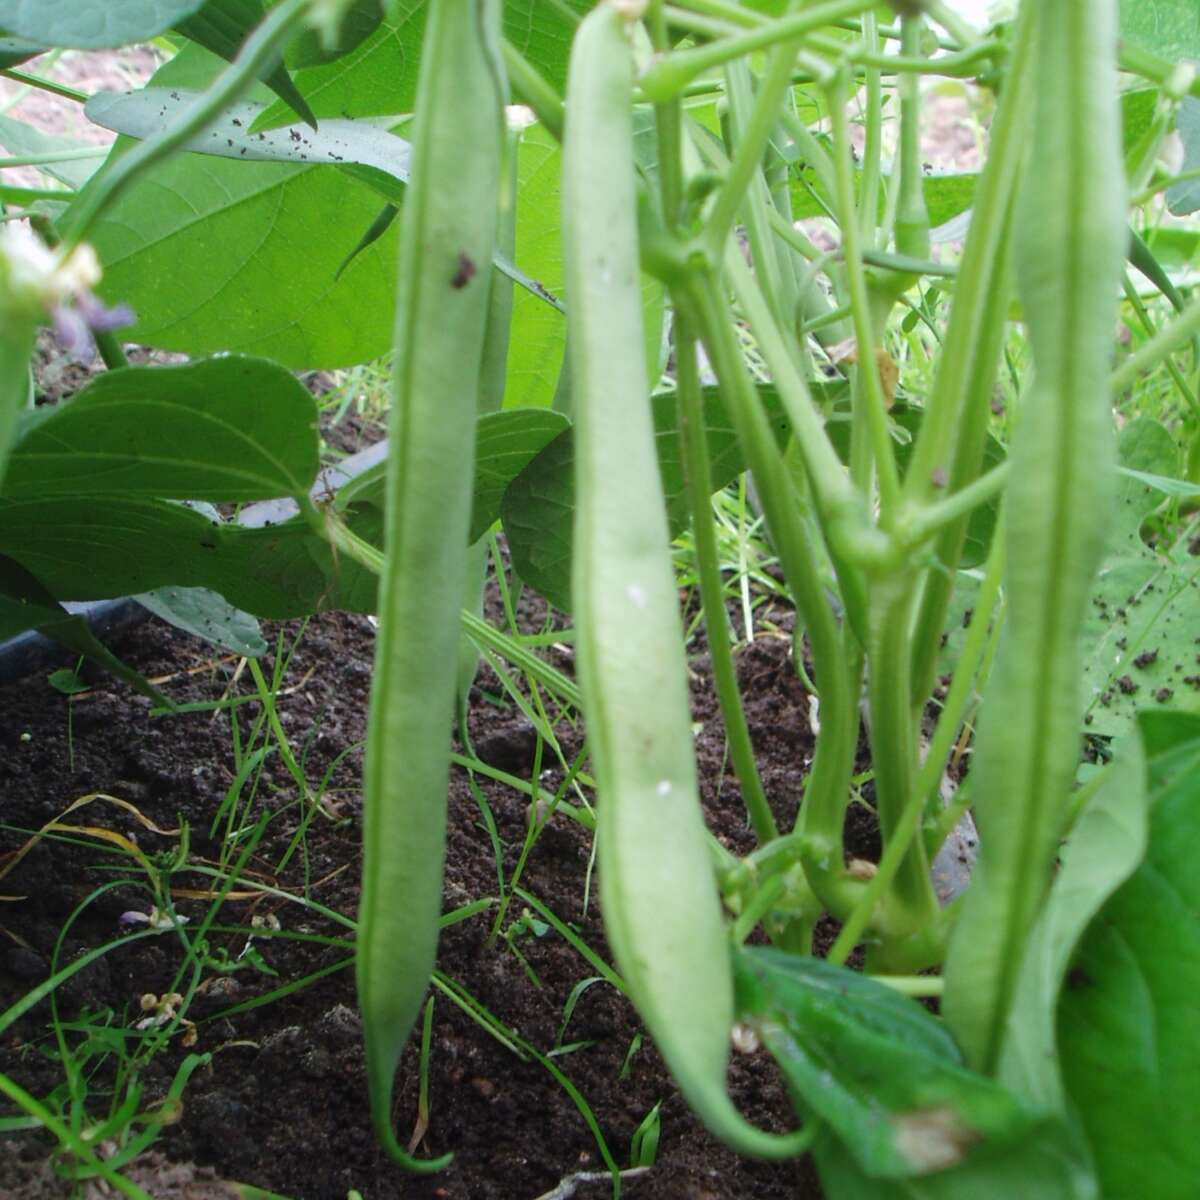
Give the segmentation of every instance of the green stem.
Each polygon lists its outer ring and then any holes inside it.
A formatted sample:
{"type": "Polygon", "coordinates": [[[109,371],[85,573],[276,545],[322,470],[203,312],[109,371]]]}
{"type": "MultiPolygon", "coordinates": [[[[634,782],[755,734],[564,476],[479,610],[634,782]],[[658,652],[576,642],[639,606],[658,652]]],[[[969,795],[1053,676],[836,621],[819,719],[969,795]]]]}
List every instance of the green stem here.
{"type": "MultiPolygon", "coordinates": [[[[941,778],[972,698],[978,695],[982,685],[977,679],[980,675],[986,648],[995,646],[1001,627],[1001,610],[998,606],[1005,555],[1003,518],[997,523],[983,581],[976,600],[972,617],[946,698],[918,780],[918,795],[924,798],[926,813],[931,810],[937,796],[941,778]]],[[[968,806],[968,790],[960,787],[956,800],[938,811],[934,820],[927,822],[925,838],[928,853],[935,854],[957,824],[968,806]]]]}
{"type": "Polygon", "coordinates": [[[943,530],[962,522],[977,508],[1001,493],[1007,484],[1011,466],[1006,460],[953,494],[938,501],[926,503],[909,516],[902,516],[897,536],[905,545],[916,546],[943,530]]]}
{"type": "Polygon", "coordinates": [[[511,43],[504,39],[501,47],[502,55],[514,96],[533,110],[538,119],[558,142],[562,142],[564,119],[564,108],[563,99],[554,88],[511,43]]]}
{"type": "Polygon", "coordinates": [[[64,1124],[54,1113],[14,1081],[0,1073],[0,1090],[14,1103],[35,1117],[44,1128],[58,1139],[62,1147],[68,1150],[113,1187],[132,1200],[154,1200],[151,1196],[111,1167],[98,1156],[82,1134],[64,1124]]]}
{"type": "MultiPolygon", "coordinates": [[[[664,221],[668,232],[675,233],[683,215],[684,179],[683,154],[683,119],[682,106],[678,97],[655,106],[656,127],[658,142],[658,171],[664,221]]],[[[664,13],[663,0],[653,0],[649,15],[649,25],[652,44],[657,53],[669,52],[670,44],[664,13]]]]}
{"type": "MultiPolygon", "coordinates": [[[[1127,272],[1123,281],[1123,292],[1151,341],[1156,333],[1150,314],[1129,277],[1127,272]]],[[[1200,402],[1172,357],[1168,356],[1162,362],[1181,396],[1190,409],[1194,412],[1200,411],[1200,402]]]]}
{"type": "Polygon", "coordinates": [[[9,68],[0,70],[0,75],[24,86],[45,91],[84,105],[90,99],[89,95],[67,86],[47,79],[9,68]]]}
{"type": "Polygon", "coordinates": [[[222,111],[237,100],[258,81],[262,73],[275,59],[307,14],[308,0],[282,0],[252,33],[230,65],[225,68],[209,88],[188,105],[171,124],[152,137],[140,143],[111,163],[109,169],[99,175],[81,195],[68,216],[69,228],[64,237],[69,250],[84,239],[95,222],[140,175],[178,150],[212,123],[222,111]]]}
{"type": "Polygon", "coordinates": [[[752,827],[760,843],[771,842],[779,833],[760,778],[740,696],[730,641],[711,502],[711,476],[701,389],[695,351],[695,334],[685,315],[679,315],[675,330],[678,409],[681,435],[680,443],[697,557],[697,572],[715,686],[726,730],[730,753],[752,827]]]}
{"type": "Polygon", "coordinates": [[[854,653],[847,655],[835,619],[820,582],[815,555],[793,501],[785,465],[746,370],[721,289],[710,274],[692,274],[675,295],[677,309],[698,329],[729,405],[739,439],[758,487],[772,538],[793,600],[808,632],[821,699],[822,727],[801,809],[804,837],[803,866],[815,893],[831,912],[844,913],[849,909],[861,885],[846,876],[842,854],[842,825],[858,735],[857,686],[859,664],[854,653]]]}
{"type": "MultiPolygon", "coordinates": [[[[902,77],[897,85],[900,99],[900,132],[899,191],[894,243],[899,254],[918,259],[927,259],[929,254],[929,219],[925,199],[920,144],[920,85],[917,75],[910,74],[902,77]]],[[[919,51],[924,24],[920,16],[903,16],[902,21],[902,51],[913,56],[919,51]]]]}
{"type": "MultiPolygon", "coordinates": [[[[923,798],[916,787],[919,727],[909,702],[910,634],[914,593],[914,572],[901,569],[873,579],[870,609],[870,643],[868,649],[868,695],[870,715],[870,738],[877,811],[884,843],[890,849],[900,828],[916,830],[923,812],[923,798]]],[[[930,923],[937,911],[937,900],[932,886],[924,844],[909,833],[904,851],[895,851],[898,861],[874,917],[885,941],[878,951],[881,962],[888,962],[887,938],[915,934],[930,923]]]]}
{"type": "MultiPolygon", "coordinates": [[[[775,48],[769,58],[767,71],[756,96],[749,117],[741,128],[741,120],[734,121],[737,138],[737,146],[726,177],[708,214],[703,236],[713,262],[720,263],[726,243],[749,187],[761,170],[762,160],[784,98],[791,85],[791,69],[800,43],[792,41],[775,48]]],[[[743,64],[732,64],[729,71],[731,114],[741,117],[749,100],[749,69],[743,64]]]]}
{"type": "Polygon", "coordinates": [[[825,2],[808,7],[802,12],[773,21],[769,24],[695,49],[679,51],[655,62],[644,72],[639,81],[643,96],[653,102],[660,102],[678,95],[699,74],[757,50],[767,49],[783,42],[799,39],[835,20],[873,8],[873,0],[825,0],[825,2]]]}
{"type": "Polygon", "coordinates": [[[109,149],[106,145],[72,150],[64,150],[50,153],[21,155],[0,158],[0,169],[34,166],[52,165],[57,163],[89,159],[102,158],[108,154],[109,149]]]}
{"type": "Polygon", "coordinates": [[[1200,331],[1200,302],[1195,302],[1161,329],[1157,334],[1124,361],[1111,376],[1111,387],[1114,393],[1119,393],[1132,386],[1140,375],[1158,366],[1167,356],[1187,343],[1200,331]]]}
{"type": "Polygon", "coordinates": [[[879,486],[881,526],[886,530],[894,518],[899,491],[899,483],[887,422],[887,411],[877,364],[871,300],[867,288],[855,202],[854,176],[846,108],[847,101],[845,76],[838,74],[827,89],[832,125],[839,219],[858,358],[857,374],[862,394],[862,404],[852,417],[852,478],[861,487],[867,482],[854,469],[856,446],[867,439],[879,486]]]}
{"type": "MultiPolygon", "coordinates": [[[[989,421],[993,387],[1006,333],[1008,304],[1012,285],[1009,245],[1013,224],[1013,200],[1022,170],[1033,109],[1031,77],[1034,61],[1034,5],[1022,5],[1003,96],[992,128],[988,161],[977,188],[971,226],[959,270],[951,314],[936,375],[904,484],[904,503],[930,498],[939,475],[955,494],[978,477],[989,421]]],[[[927,573],[913,636],[912,704],[922,706],[932,686],[939,643],[952,593],[954,575],[961,558],[967,527],[965,519],[945,529],[932,547],[937,565],[927,573]]]]}
{"type": "MultiPolygon", "coordinates": [[[[865,117],[860,200],[861,232],[864,246],[875,245],[881,175],[882,134],[882,85],[879,69],[869,65],[865,71],[865,117]]],[[[869,52],[878,52],[878,21],[874,11],[863,14],[863,43],[869,52]]]]}
{"type": "Polygon", "coordinates": [[[110,370],[124,368],[129,366],[129,361],[120,342],[112,331],[102,331],[93,333],[94,340],[102,360],[110,370]]]}

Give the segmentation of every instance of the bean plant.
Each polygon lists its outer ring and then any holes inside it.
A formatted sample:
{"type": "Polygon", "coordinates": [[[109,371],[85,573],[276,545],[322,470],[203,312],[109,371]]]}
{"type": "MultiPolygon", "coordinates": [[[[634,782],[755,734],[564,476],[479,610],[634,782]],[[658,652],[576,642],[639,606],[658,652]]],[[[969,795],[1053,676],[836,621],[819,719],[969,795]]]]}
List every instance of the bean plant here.
{"type": "MultiPolygon", "coordinates": [[[[574,620],[578,692],[594,774],[600,905],[620,979],[688,1104],[716,1136],[747,1156],[813,1155],[829,1197],[1190,1197],[1196,1192],[1199,1050],[1188,1013],[1200,979],[1197,610],[1198,308],[1161,262],[1191,235],[1162,217],[1188,214],[1199,50],[1183,0],[1024,0],[1009,19],[980,32],[940,0],[393,0],[159,0],[43,6],[0,0],[0,57],[11,79],[53,88],[19,66],[44,46],[96,47],[162,36],[177,51],[144,90],[87,99],[89,117],[123,136],[93,175],[71,176],[27,134],[0,125],[8,149],[58,168],[59,188],[0,187],[7,210],[1,263],[0,608],[6,628],[41,627],[143,684],[58,606],[62,600],[188,584],[260,617],[337,607],[380,613],[364,787],[364,869],[356,968],[376,1133],[403,1168],[433,1172],[446,1162],[404,1150],[393,1129],[392,1082],[435,964],[452,723],[482,647],[499,645],[477,615],[480,539],[500,522],[516,574],[574,620]],[[710,496],[745,475],[796,616],[793,662],[812,698],[812,751],[800,797],[772,795],[759,774],[739,684],[710,496]],[[394,351],[388,462],[330,497],[313,497],[315,415],[292,371],[360,362],[394,351]],[[670,540],[690,525],[705,643],[754,851],[736,857],[706,830],[692,739],[687,654],[670,540]],[[925,164],[923,87],[967,80],[989,115],[981,169],[939,176],[925,164]],[[49,319],[75,344],[94,339],[109,368],[69,405],[29,412],[28,360],[38,325],[49,319]],[[725,1089],[733,1029],[776,1059],[797,1112],[793,1130],[755,1128],[725,1089]],[[864,768],[884,847],[877,862],[848,856],[842,830],[864,768]],[[293,496],[296,515],[265,531],[229,524],[195,503],[293,496]],[[125,321],[133,339],[193,356],[184,367],[129,367],[112,329],[125,321]],[[1130,390],[1150,376],[1170,389],[1159,420],[1128,410],[1130,390]],[[950,848],[975,844],[979,861],[951,890],[937,886],[950,848]],[[1187,159],[1174,176],[1166,163],[1177,116],[1187,159]]],[[[546,683],[551,669],[527,652],[518,664],[546,683]]]]}

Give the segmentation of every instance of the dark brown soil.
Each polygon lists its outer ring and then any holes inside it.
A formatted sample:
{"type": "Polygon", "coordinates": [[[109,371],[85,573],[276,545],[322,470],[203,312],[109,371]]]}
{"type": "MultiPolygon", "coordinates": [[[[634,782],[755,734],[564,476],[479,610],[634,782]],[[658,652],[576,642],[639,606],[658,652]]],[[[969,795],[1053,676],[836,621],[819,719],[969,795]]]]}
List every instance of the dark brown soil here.
{"type": "MultiPolygon", "coordinates": [[[[159,1137],[160,1165],[189,1163],[302,1200],[340,1200],[354,1187],[368,1197],[538,1198],[575,1173],[605,1169],[597,1144],[569,1095],[544,1066],[503,1046],[462,1009],[437,993],[430,1063],[430,1117],[421,1153],[455,1152],[453,1165],[433,1178],[409,1177],[379,1153],[369,1128],[359,1028],[346,930],[296,904],[261,894],[226,901],[196,988],[186,1015],[197,1024],[194,1052],[213,1055],[189,1080],[179,1117],[159,1137]],[[327,974],[255,1009],[228,1010],[324,970],[327,974]],[[283,930],[339,938],[333,945],[293,940],[251,927],[265,921],[283,930]],[[265,969],[215,970],[221,960],[237,961],[251,943],[265,969]]],[[[221,847],[209,828],[235,773],[229,712],[153,718],[145,700],[98,676],[96,690],[71,702],[38,677],[1,691],[0,855],[91,792],[119,797],[163,830],[190,827],[190,864],[214,861],[221,847]]],[[[281,720],[311,790],[329,773],[323,803],[287,868],[277,866],[305,816],[297,785],[276,753],[267,758],[250,812],[272,816],[250,866],[256,878],[353,917],[358,895],[360,755],[374,635],[366,617],[327,613],[308,624],[267,630],[295,647],[282,678],[281,720]]],[[[740,1159],[707,1136],[679,1099],[627,1001],[599,982],[581,994],[560,1041],[578,1047],[553,1059],[585,1098],[618,1165],[627,1166],[633,1130],[656,1102],[663,1100],[659,1157],[652,1171],[624,1183],[630,1196],[667,1198],[810,1197],[821,1195],[807,1161],[765,1165],[740,1159]]],[[[87,835],[40,840],[0,884],[0,1011],[81,952],[117,938],[121,913],[150,910],[152,899],[128,856],[87,835]],[[83,905],[57,951],[54,945],[70,915],[83,905]],[[119,878],[132,881],[97,895],[94,890],[119,878]]],[[[567,998],[593,971],[561,935],[522,923],[525,905],[514,899],[503,924],[509,936],[488,942],[496,907],[444,931],[438,969],[542,1055],[557,1047],[567,998]]],[[[750,723],[780,821],[793,819],[808,747],[807,697],[790,664],[788,637],[760,636],[739,656],[750,723]]],[[[60,1018],[109,1012],[114,1029],[134,1025],[142,995],[188,990],[192,980],[179,939],[171,932],[118,946],[56,989],[60,1018]]],[[[529,854],[520,883],[602,955],[607,954],[596,900],[585,906],[592,838],[580,825],[554,815],[529,854]]],[[[180,703],[254,691],[247,673],[206,645],[151,621],[114,647],[180,703]]],[[[445,909],[498,895],[497,866],[485,819],[464,771],[456,769],[451,787],[445,909]]],[[[705,659],[692,661],[707,816],[721,840],[740,853],[752,845],[726,755],[705,659]]],[[[479,756],[504,771],[529,778],[537,742],[521,714],[492,700],[501,686],[486,669],[475,691],[468,727],[479,756]]],[[[44,1002],[7,1031],[0,1042],[0,1071],[43,1099],[63,1082],[44,1002]]],[[[766,1127],[785,1128],[795,1119],[770,1061],[756,1054],[735,1059],[730,1085],[744,1112],[766,1127]]],[[[0,1166],[0,1195],[42,1197],[69,1192],[46,1168],[50,1138],[30,1133],[10,1138],[0,1166]]],[[[520,793],[480,776],[474,780],[495,822],[507,884],[525,843],[530,807],[520,793]]],[[[98,799],[63,822],[121,833],[152,857],[179,847],[179,836],[153,834],[123,808],[98,799]]],[[[143,1109],[161,1098],[187,1052],[178,1033],[167,1050],[142,1065],[143,1109]]],[[[417,1119],[418,1041],[414,1039],[399,1071],[395,1117],[405,1138],[417,1119]]],[[[208,906],[187,896],[208,880],[182,870],[170,879],[178,910],[199,924],[208,906]]],[[[107,1112],[114,1064],[91,1060],[90,1115],[107,1112]]],[[[183,1191],[157,1174],[161,1196],[229,1194],[195,1176],[183,1191]]],[[[521,623],[539,629],[546,614],[535,597],[522,601],[521,623]]],[[[243,742],[260,708],[254,702],[235,709],[243,742]]],[[[606,1178],[577,1185],[579,1197],[610,1195],[606,1178]]],[[[580,747],[580,732],[565,726],[560,735],[568,761],[580,747]]],[[[849,851],[873,857],[869,820],[849,851]]],[[[553,788],[562,775],[547,753],[542,786],[553,788]]],[[[566,648],[551,653],[569,668],[566,648]]]]}

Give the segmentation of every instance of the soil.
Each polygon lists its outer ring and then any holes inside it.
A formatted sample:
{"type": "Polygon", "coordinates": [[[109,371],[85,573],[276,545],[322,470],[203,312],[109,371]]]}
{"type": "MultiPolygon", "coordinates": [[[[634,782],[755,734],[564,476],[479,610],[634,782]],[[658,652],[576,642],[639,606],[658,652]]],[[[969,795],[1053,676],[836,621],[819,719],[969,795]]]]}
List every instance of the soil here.
{"type": "MultiPolygon", "coordinates": [[[[196,987],[185,1015],[196,1027],[190,1051],[180,1029],[164,1052],[139,1063],[143,1112],[162,1098],[188,1052],[213,1056],[190,1076],[179,1111],[136,1170],[154,1196],[227,1197],[222,1180],[238,1180],[303,1200],[340,1200],[354,1187],[370,1198],[606,1196],[613,1190],[595,1140],[571,1098],[543,1065],[506,1047],[439,991],[434,1015],[429,1074],[430,1115],[421,1154],[455,1153],[453,1164],[433,1178],[407,1176],[378,1151],[369,1126],[359,1024],[345,927],[243,883],[208,937],[208,960],[193,979],[179,939],[170,932],[118,945],[54,991],[59,1017],[127,1031],[141,1018],[140,998],[196,987]],[[320,942],[273,936],[273,928],[336,939],[320,942]],[[289,984],[296,987],[255,1008],[250,1003],[289,984]]],[[[145,877],[110,839],[121,834],[159,864],[179,848],[186,824],[190,866],[217,861],[222,846],[210,827],[237,774],[230,710],[154,718],[145,699],[96,674],[94,689],[70,699],[37,677],[1,690],[0,859],[82,797],[103,794],[61,820],[91,833],[40,839],[0,882],[0,1011],[87,950],[121,938],[121,914],[152,909],[145,877]]],[[[637,1123],[662,1099],[662,1133],[656,1165],[623,1185],[629,1196],[697,1200],[821,1196],[809,1163],[763,1164],[740,1159],[706,1134],[681,1102],[628,1002],[607,983],[586,987],[561,1029],[571,992],[593,971],[566,939],[532,921],[518,899],[503,919],[504,937],[489,941],[496,907],[444,930],[438,970],[540,1053],[574,1045],[553,1060],[585,1098],[616,1161],[625,1165],[637,1123]]],[[[325,782],[319,807],[307,803],[277,753],[268,756],[247,812],[271,817],[245,875],[353,918],[358,898],[361,751],[375,633],[368,617],[330,612],[308,622],[263,627],[287,658],[277,710],[311,792],[325,782]],[[299,848],[285,868],[278,865],[305,825],[299,848]]],[[[750,726],[778,819],[792,823],[810,744],[808,698],[790,661],[791,612],[760,608],[756,637],[738,655],[750,726]]],[[[496,824],[506,882],[511,880],[529,828],[529,800],[511,788],[456,769],[451,782],[445,909],[497,896],[497,862],[476,787],[496,824]]],[[[115,641],[114,650],[182,704],[255,692],[243,663],[153,620],[115,641]]],[[[552,816],[525,862],[521,884],[607,958],[598,904],[587,900],[592,836],[572,819],[552,816]]],[[[705,808],[712,829],[736,853],[752,848],[701,645],[690,662],[705,808]]],[[[502,771],[527,778],[535,766],[536,736],[485,667],[472,694],[468,733],[480,758],[502,771]]],[[[8,1028],[0,1041],[0,1071],[43,1100],[63,1083],[45,1002],[8,1028]]],[[[51,1138],[28,1132],[8,1139],[0,1164],[0,1195],[28,1200],[69,1194],[50,1166],[51,1138]]],[[[760,1053],[735,1056],[729,1085],[743,1112],[766,1128],[786,1128],[796,1120],[773,1065],[760,1053]]],[[[398,1073],[395,1113],[403,1137],[417,1119],[419,1038],[413,1037],[398,1073]]],[[[192,897],[210,882],[186,867],[169,876],[176,908],[196,926],[209,908],[192,897]]],[[[108,1112],[116,1060],[97,1056],[86,1064],[89,1113],[108,1112]]],[[[865,859],[879,855],[870,812],[855,805],[846,850],[865,859]]],[[[539,597],[525,595],[518,611],[523,629],[542,630],[549,618],[539,597]]],[[[249,702],[233,709],[244,751],[261,707],[249,702]]],[[[558,733],[568,762],[581,747],[581,730],[564,724],[558,733]]],[[[552,790],[563,776],[547,761],[541,784],[552,790]]],[[[548,652],[569,672],[569,647],[548,652]]],[[[493,620],[501,613],[493,582],[488,599],[493,620]]]]}

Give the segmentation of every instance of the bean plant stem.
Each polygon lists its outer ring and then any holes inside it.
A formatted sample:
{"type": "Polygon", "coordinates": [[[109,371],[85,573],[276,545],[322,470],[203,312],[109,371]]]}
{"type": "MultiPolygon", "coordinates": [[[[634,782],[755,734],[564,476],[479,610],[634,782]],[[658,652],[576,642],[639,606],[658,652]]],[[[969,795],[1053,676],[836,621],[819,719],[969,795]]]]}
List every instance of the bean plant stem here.
{"type": "Polygon", "coordinates": [[[804,835],[804,867],[814,891],[831,912],[842,914],[849,910],[861,885],[846,877],[842,857],[842,826],[858,732],[857,681],[861,663],[853,654],[846,656],[837,623],[822,588],[813,548],[792,499],[784,464],[747,373],[722,291],[711,275],[694,275],[675,295],[677,310],[700,332],[709,357],[729,403],[738,434],[761,497],[768,524],[791,593],[808,633],[821,699],[822,730],[805,790],[800,819],[804,835]]]}
{"type": "Polygon", "coordinates": [[[731,649],[711,503],[711,480],[701,388],[697,364],[695,334],[685,316],[676,321],[675,338],[678,407],[681,437],[680,441],[697,559],[697,572],[714,681],[726,731],[730,753],[752,827],[761,844],[776,839],[778,832],[758,771],[738,687],[737,676],[731,649]]]}
{"type": "Polygon", "coordinates": [[[564,112],[563,100],[553,87],[522,54],[505,39],[500,48],[514,94],[534,111],[538,119],[557,141],[561,143],[563,134],[564,112]]]}
{"type": "Polygon", "coordinates": [[[946,697],[918,779],[917,790],[925,805],[927,818],[926,845],[930,854],[935,854],[961,818],[967,807],[967,789],[961,788],[954,802],[940,809],[932,820],[928,818],[940,781],[971,699],[980,689],[985,649],[997,639],[1002,621],[1000,589],[1004,566],[1005,551],[1003,519],[997,522],[985,572],[961,652],[958,657],[951,685],[946,697]]]}
{"type": "Polygon", "coordinates": [[[1200,302],[1194,302],[1185,311],[1159,330],[1157,334],[1124,361],[1111,376],[1111,386],[1114,393],[1119,393],[1132,386],[1140,375],[1154,368],[1167,356],[1185,344],[1200,331],[1200,302]]]}
{"type": "Polygon", "coordinates": [[[871,0],[825,0],[827,2],[806,7],[802,12],[773,21],[769,24],[695,49],[680,51],[655,62],[643,73],[640,82],[644,95],[653,101],[664,100],[678,94],[699,74],[757,50],[767,49],[783,42],[799,39],[833,20],[863,12],[873,7],[871,0]]]}
{"type": "Polygon", "coordinates": [[[63,84],[41,77],[28,74],[14,69],[0,69],[0,77],[5,77],[26,87],[45,91],[84,105],[90,99],[89,95],[63,84]]]}
{"type": "MultiPolygon", "coordinates": [[[[880,72],[876,67],[868,66],[864,74],[865,93],[863,109],[864,144],[862,158],[860,190],[860,211],[863,245],[869,247],[875,244],[881,176],[883,97],[880,72]]],[[[872,11],[863,14],[862,44],[869,51],[878,51],[877,15],[872,11]]]]}
{"type": "MultiPolygon", "coordinates": [[[[713,262],[721,262],[725,245],[752,181],[761,169],[763,155],[776,124],[777,116],[790,85],[791,68],[799,46],[799,41],[790,41],[774,48],[768,61],[767,71],[755,97],[747,119],[733,122],[737,127],[737,145],[727,175],[707,216],[704,237],[713,262]]],[[[730,81],[733,85],[731,97],[740,118],[750,97],[747,66],[735,63],[730,66],[730,81]]]]}
{"type": "Polygon", "coordinates": [[[873,460],[879,490],[881,527],[887,531],[895,517],[899,490],[899,481],[887,426],[886,406],[877,363],[872,307],[864,272],[859,226],[856,216],[855,188],[847,112],[846,80],[844,74],[838,74],[827,89],[835,151],[834,158],[843,255],[847,270],[847,284],[857,347],[858,364],[856,393],[862,398],[852,417],[851,456],[851,478],[861,490],[869,486],[869,463],[873,460]]]}

